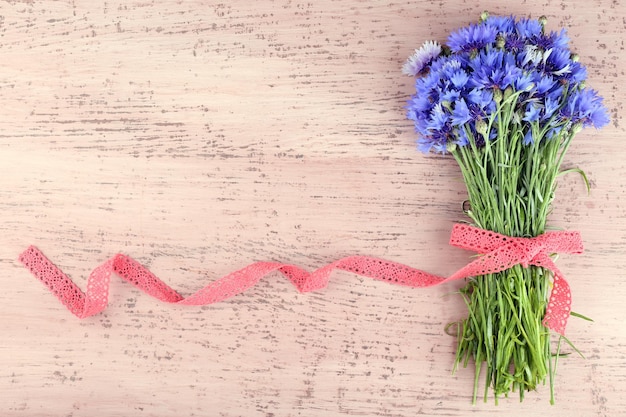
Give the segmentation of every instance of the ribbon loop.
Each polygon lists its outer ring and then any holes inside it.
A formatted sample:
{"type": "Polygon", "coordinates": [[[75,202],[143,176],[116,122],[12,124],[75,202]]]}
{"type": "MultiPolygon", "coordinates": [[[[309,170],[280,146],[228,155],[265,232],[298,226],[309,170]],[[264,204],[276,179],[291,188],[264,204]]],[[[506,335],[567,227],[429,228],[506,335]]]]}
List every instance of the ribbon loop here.
{"type": "Polygon", "coordinates": [[[294,265],[271,262],[257,262],[210,283],[189,297],[183,297],[138,262],[126,255],[118,254],[95,269],[89,276],[86,293],[82,292],[75,283],[51,262],[36,247],[31,246],[20,255],[19,260],[57,296],[66,307],[79,318],[85,318],[96,314],[107,308],[110,276],[114,272],[143,291],[164,302],[191,305],[203,305],[221,301],[238,294],[253,286],[263,277],[273,272],[279,272],[288,278],[300,292],[316,291],[327,286],[332,270],[338,269],[404,286],[415,287],[429,287],[449,281],[499,272],[518,264],[540,266],[553,272],[553,286],[543,322],[545,326],[563,335],[571,309],[571,298],[569,286],[550,258],[551,253],[583,253],[582,240],[577,232],[549,232],[533,238],[511,237],[467,225],[455,224],[450,239],[451,245],[480,253],[479,257],[447,278],[425,272],[396,262],[365,256],[350,256],[326,265],[311,273],[303,270],[294,265]]]}

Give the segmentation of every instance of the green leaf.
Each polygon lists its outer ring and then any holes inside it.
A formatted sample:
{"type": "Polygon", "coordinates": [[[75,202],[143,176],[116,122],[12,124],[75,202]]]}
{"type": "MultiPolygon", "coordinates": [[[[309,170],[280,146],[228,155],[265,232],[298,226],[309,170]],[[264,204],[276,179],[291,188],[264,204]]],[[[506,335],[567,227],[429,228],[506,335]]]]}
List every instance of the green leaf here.
{"type": "Polygon", "coordinates": [[[590,322],[594,322],[594,320],[581,314],[571,311],[570,314],[571,316],[579,318],[590,322]]]}
{"type": "Polygon", "coordinates": [[[558,175],[559,176],[571,173],[578,173],[582,178],[585,184],[587,191],[588,194],[590,194],[591,189],[589,180],[588,179],[585,172],[581,169],[576,167],[577,168],[572,168],[565,170],[559,172],[558,175]]]}
{"type": "Polygon", "coordinates": [[[586,359],[585,357],[580,350],[577,349],[574,345],[567,337],[563,336],[561,336],[562,339],[566,341],[575,352],[578,353],[581,358],[586,359]]]}

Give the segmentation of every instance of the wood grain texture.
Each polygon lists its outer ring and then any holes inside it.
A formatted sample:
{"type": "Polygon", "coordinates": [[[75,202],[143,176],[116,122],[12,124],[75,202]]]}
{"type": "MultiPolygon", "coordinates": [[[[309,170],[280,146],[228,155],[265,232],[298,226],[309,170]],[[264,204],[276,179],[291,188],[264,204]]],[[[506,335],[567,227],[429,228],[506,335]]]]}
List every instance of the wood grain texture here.
{"type": "Polygon", "coordinates": [[[626,327],[624,323],[626,224],[623,126],[626,6],[619,0],[569,2],[528,0],[512,6],[493,0],[480,2],[298,1],[217,2],[145,1],[32,1],[0,2],[0,316],[0,414],[4,416],[327,416],[439,416],[484,415],[619,416],[626,410],[626,327]],[[607,129],[580,133],[565,164],[585,168],[593,187],[588,196],[579,177],[562,176],[550,224],[582,232],[587,250],[582,256],[562,256],[558,263],[573,288],[575,310],[596,319],[594,324],[571,319],[567,335],[588,358],[570,357],[561,361],[556,387],[557,406],[548,405],[548,387],[528,395],[523,405],[514,400],[470,406],[472,371],[462,370],[451,376],[455,339],[445,334],[444,325],[463,316],[464,308],[453,286],[412,291],[338,272],[326,290],[302,295],[278,274],[230,301],[201,308],[163,305],[118,279],[113,281],[110,306],[104,314],[82,321],[75,319],[16,261],[20,251],[34,243],[83,287],[91,269],[120,250],[134,257],[185,295],[229,272],[257,260],[287,261],[311,269],[351,253],[384,257],[443,275],[467,262],[468,253],[446,246],[452,223],[464,217],[460,207],[466,192],[452,159],[417,154],[403,107],[412,89],[412,80],[398,74],[403,60],[426,39],[444,40],[450,31],[475,19],[484,8],[498,14],[548,15],[550,28],[566,27],[589,73],[589,83],[605,97],[613,122],[607,129]]]}

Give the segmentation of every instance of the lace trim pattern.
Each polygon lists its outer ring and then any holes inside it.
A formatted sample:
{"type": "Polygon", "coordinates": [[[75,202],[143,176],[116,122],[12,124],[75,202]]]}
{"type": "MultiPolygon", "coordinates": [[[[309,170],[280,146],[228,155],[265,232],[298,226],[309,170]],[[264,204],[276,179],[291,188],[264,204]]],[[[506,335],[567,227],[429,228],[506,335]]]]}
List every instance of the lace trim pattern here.
{"type": "Polygon", "coordinates": [[[294,265],[272,262],[256,262],[210,283],[192,295],[184,298],[138,262],[126,255],[117,254],[93,270],[88,279],[86,292],[82,291],[76,284],[34,246],[30,246],[18,258],[76,317],[85,318],[99,313],[107,307],[111,273],[115,273],[144,292],[164,302],[188,305],[203,305],[222,301],[238,294],[253,286],[263,277],[274,272],[279,272],[290,280],[301,293],[325,288],[334,269],[350,272],[371,278],[409,287],[428,287],[455,280],[503,271],[517,264],[527,267],[531,265],[542,267],[553,272],[553,286],[543,322],[545,326],[560,334],[564,334],[571,307],[570,287],[550,257],[554,253],[583,253],[582,241],[578,232],[564,231],[549,232],[533,238],[521,238],[511,237],[467,225],[457,224],[453,227],[450,244],[482,255],[447,278],[435,275],[392,261],[366,256],[349,256],[324,266],[310,273],[294,265]]]}

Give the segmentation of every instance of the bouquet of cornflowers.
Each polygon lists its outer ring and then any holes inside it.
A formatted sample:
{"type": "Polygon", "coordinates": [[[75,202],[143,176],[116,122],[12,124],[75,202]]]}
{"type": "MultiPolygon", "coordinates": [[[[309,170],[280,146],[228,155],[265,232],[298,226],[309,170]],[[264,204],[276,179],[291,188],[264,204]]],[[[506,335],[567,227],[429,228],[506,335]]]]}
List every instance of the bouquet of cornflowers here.
{"type": "MultiPolygon", "coordinates": [[[[547,33],[545,29],[546,19],[492,17],[484,12],[479,22],[457,30],[450,35],[445,46],[433,41],[425,43],[404,65],[403,72],[416,78],[416,93],[408,102],[408,118],[414,121],[420,151],[452,154],[460,167],[469,194],[469,208],[466,212],[475,226],[512,237],[534,237],[544,233],[554,194],[563,159],[573,137],[585,126],[603,127],[609,120],[600,95],[585,86],[586,70],[569,48],[565,30],[547,33]]],[[[518,390],[521,402],[525,391],[534,389],[549,377],[552,404],[554,400],[553,380],[562,336],[558,338],[558,347],[551,347],[549,329],[542,323],[552,282],[550,272],[541,266],[515,266],[502,272],[473,277],[461,291],[468,308],[468,317],[458,324],[458,344],[455,366],[467,366],[470,358],[475,361],[474,403],[476,399],[481,371],[486,370],[485,402],[491,385],[497,402],[499,396],[518,390]]],[[[574,168],[565,171],[575,171],[585,175],[581,170],[574,168]]]]}

